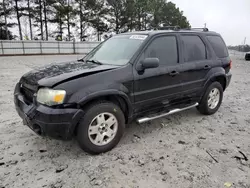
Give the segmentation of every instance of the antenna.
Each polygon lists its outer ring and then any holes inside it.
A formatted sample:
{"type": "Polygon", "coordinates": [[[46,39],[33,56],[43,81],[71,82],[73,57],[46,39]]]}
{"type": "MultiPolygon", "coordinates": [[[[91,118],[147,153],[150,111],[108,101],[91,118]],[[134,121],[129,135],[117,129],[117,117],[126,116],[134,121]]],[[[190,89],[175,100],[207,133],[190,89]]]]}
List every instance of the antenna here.
{"type": "Polygon", "coordinates": [[[243,45],[247,44],[246,43],[246,38],[245,36],[243,45]]]}

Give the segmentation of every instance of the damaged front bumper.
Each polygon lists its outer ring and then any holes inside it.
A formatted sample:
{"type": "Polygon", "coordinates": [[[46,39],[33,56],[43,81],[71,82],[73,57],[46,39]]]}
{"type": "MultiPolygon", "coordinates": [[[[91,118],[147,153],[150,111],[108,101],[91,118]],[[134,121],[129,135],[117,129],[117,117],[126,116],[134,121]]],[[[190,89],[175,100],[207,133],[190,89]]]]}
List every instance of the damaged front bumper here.
{"type": "Polygon", "coordinates": [[[20,86],[21,85],[17,84],[14,95],[14,101],[16,110],[21,118],[23,119],[23,123],[31,129],[37,134],[41,136],[47,136],[58,139],[67,140],[72,138],[75,128],[83,114],[83,112],[81,109],[63,108],[55,108],[49,107],[39,104],[35,102],[29,104],[25,102],[25,98],[20,91],[20,86]]]}

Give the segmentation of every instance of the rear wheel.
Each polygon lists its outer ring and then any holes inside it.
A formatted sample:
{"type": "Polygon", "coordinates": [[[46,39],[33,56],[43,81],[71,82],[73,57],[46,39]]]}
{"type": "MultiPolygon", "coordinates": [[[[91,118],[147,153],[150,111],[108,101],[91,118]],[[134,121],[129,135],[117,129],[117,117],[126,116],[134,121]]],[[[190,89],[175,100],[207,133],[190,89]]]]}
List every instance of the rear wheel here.
{"type": "Polygon", "coordinates": [[[125,126],[125,120],[124,115],[120,108],[116,105],[112,103],[108,102],[103,102],[94,104],[87,109],[85,114],[79,124],[77,131],[77,139],[80,146],[83,150],[89,153],[93,154],[97,154],[109,151],[117,145],[121,138],[123,134],[125,126]]]}
{"type": "Polygon", "coordinates": [[[221,104],[223,97],[223,90],[222,85],[218,82],[213,82],[207,89],[203,97],[202,98],[200,103],[198,107],[197,108],[199,112],[206,115],[210,115],[216,113],[219,108],[221,104]]]}

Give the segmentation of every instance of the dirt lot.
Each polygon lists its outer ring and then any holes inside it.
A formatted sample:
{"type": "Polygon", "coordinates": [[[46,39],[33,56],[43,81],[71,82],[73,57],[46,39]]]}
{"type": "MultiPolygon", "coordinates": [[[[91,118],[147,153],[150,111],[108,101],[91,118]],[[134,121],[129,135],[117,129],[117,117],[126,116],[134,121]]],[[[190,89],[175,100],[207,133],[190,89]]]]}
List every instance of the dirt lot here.
{"type": "Polygon", "coordinates": [[[194,109],[153,121],[149,123],[140,125],[134,124],[129,125],[122,140],[118,146],[110,152],[97,156],[92,156],[81,151],[75,141],[66,142],[42,138],[36,135],[27,127],[23,125],[15,110],[13,103],[13,91],[15,84],[22,75],[34,67],[47,63],[65,61],[78,58],[75,56],[41,56],[19,57],[0,57],[0,187],[10,188],[15,187],[35,188],[42,187],[58,187],[69,188],[73,187],[84,188],[94,187],[123,188],[156,188],[167,187],[176,188],[183,187],[206,188],[210,187],[215,188],[224,187],[225,182],[233,183],[231,187],[250,188],[250,73],[250,62],[244,62],[242,54],[238,55],[231,53],[233,62],[233,77],[230,87],[226,90],[223,103],[219,111],[214,116],[202,116],[194,109]],[[249,160],[239,159],[235,156],[243,158],[239,151],[243,152],[249,160]]]}

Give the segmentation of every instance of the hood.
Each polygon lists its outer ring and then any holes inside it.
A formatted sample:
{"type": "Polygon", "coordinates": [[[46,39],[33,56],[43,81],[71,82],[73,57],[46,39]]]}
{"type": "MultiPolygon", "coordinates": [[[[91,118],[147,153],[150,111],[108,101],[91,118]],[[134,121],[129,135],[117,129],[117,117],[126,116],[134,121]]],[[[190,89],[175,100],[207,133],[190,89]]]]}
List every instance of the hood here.
{"type": "Polygon", "coordinates": [[[30,85],[28,86],[31,90],[31,85],[33,89],[39,86],[52,87],[65,81],[79,77],[81,77],[109,70],[116,68],[120,67],[119,66],[113,65],[100,65],[92,63],[88,63],[76,61],[71,61],[73,62],[68,62],[56,64],[51,64],[43,67],[37,68],[27,73],[21,78],[20,82],[25,85],[30,85]]]}

